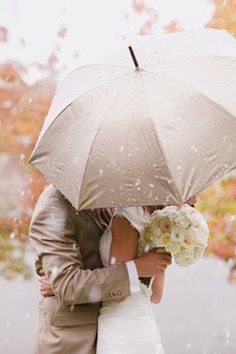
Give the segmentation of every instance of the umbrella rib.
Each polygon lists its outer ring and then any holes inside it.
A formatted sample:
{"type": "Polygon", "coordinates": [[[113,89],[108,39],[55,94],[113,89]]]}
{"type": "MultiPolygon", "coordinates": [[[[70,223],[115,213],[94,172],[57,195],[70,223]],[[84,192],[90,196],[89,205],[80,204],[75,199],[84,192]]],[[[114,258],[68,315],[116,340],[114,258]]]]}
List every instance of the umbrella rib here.
{"type": "MultiPolygon", "coordinates": [[[[103,123],[106,118],[105,119],[105,115],[104,113],[104,117],[101,121],[95,135],[91,144],[91,146],[88,153],[88,157],[89,157],[93,147],[95,141],[97,137],[103,123]]],[[[89,158],[88,158],[86,162],[85,169],[84,167],[84,172],[81,184],[80,192],[82,191],[85,177],[87,169],[89,158]]],[[[116,98],[118,97],[114,97],[114,99],[111,103],[109,109],[106,111],[108,112],[112,109],[113,105],[117,102],[116,98]]],[[[79,209],[79,204],[78,207],[79,209]]]]}
{"type": "MultiPolygon", "coordinates": [[[[104,85],[112,83],[115,81],[131,74],[133,74],[133,71],[131,71],[119,76],[114,78],[111,80],[103,83],[95,87],[88,91],[87,91],[80,96],[76,98],[69,103],[56,115],[54,119],[50,124],[47,129],[42,136],[41,138],[40,136],[41,132],[40,132],[39,137],[36,143],[32,153],[29,160],[28,159],[28,163],[31,163],[33,157],[37,149],[37,153],[39,153],[41,151],[40,147],[40,143],[43,137],[44,139],[46,135],[51,127],[58,118],[63,112],[66,109],[76,100],[79,99],[85,95],[92,92],[97,89],[101,88],[104,85]]],[[[41,131],[42,131],[43,127],[42,127],[41,131]]]]}
{"type": "MultiPolygon", "coordinates": [[[[170,168],[165,154],[164,149],[162,145],[160,137],[156,130],[154,125],[153,124],[152,119],[150,119],[151,123],[153,127],[154,133],[155,131],[156,139],[157,141],[160,149],[164,158],[168,172],[173,181],[173,185],[177,196],[178,196],[180,202],[180,200],[182,201],[181,195],[180,194],[175,183],[175,181],[173,177],[173,175],[170,168]]],[[[144,83],[141,79],[143,90],[146,96],[149,106],[149,113],[150,115],[150,110],[151,104],[149,99],[148,94],[145,88],[144,83]]]]}
{"type": "MultiPolygon", "coordinates": [[[[213,99],[205,94],[200,90],[193,86],[187,83],[181,81],[170,76],[165,74],[166,75],[162,75],[162,77],[165,77],[177,83],[185,86],[189,88],[190,88],[198,93],[203,97],[211,102],[215,105],[219,107],[225,111],[225,113],[227,113],[229,117],[228,117],[235,125],[236,123],[236,119],[234,115],[226,108],[222,105],[217,102],[213,99]]],[[[148,71],[149,73],[157,75],[157,73],[155,72],[148,71]]]]}

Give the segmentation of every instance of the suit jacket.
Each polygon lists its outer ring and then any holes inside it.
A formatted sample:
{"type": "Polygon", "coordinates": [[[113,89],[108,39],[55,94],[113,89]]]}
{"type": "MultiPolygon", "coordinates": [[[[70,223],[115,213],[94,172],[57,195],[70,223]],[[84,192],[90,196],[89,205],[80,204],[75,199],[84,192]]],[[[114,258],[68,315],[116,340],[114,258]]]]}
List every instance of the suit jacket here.
{"type": "Polygon", "coordinates": [[[29,234],[32,246],[36,255],[35,263],[38,274],[43,269],[53,288],[55,296],[49,297],[41,297],[39,305],[39,323],[35,346],[35,354],[90,354],[95,352],[97,325],[97,321],[101,301],[108,300],[120,300],[130,295],[130,288],[128,272],[124,263],[103,268],[101,262],[99,252],[99,239],[103,231],[92,216],[92,212],[86,211],[76,212],[69,202],[53,185],[49,185],[42,193],[37,203],[30,223],[29,234]]]}

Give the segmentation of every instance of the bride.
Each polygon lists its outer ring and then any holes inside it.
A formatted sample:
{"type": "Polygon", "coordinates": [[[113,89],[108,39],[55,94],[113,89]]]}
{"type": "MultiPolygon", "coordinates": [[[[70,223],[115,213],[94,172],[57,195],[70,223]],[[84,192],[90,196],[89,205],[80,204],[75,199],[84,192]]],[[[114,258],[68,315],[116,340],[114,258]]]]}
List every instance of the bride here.
{"type": "MultiPolygon", "coordinates": [[[[163,354],[164,352],[158,328],[152,311],[152,307],[151,303],[159,303],[162,297],[164,278],[164,270],[160,270],[158,274],[152,278],[149,287],[140,281],[139,287],[128,297],[122,301],[105,301],[102,306],[98,320],[98,329],[97,354],[142,354],[146,352],[150,354],[163,354]]],[[[109,225],[100,239],[100,252],[102,261],[104,266],[135,259],[138,255],[138,249],[139,235],[148,223],[151,212],[155,210],[150,207],[128,207],[124,208],[115,209],[114,213],[109,225]]],[[[138,267],[137,261],[136,267],[138,267]]]]}
{"type": "MultiPolygon", "coordinates": [[[[98,320],[97,354],[142,354],[145,352],[149,354],[164,354],[164,350],[157,325],[152,311],[152,307],[151,303],[159,303],[162,297],[164,281],[164,270],[159,270],[155,277],[152,278],[149,287],[140,282],[140,290],[133,293],[123,301],[107,301],[103,302],[98,320]]],[[[139,236],[150,220],[150,215],[157,207],[128,207],[115,209],[110,222],[100,240],[100,252],[102,261],[104,266],[115,263],[127,261],[135,259],[135,264],[138,271],[138,260],[139,236]]],[[[193,207],[196,202],[197,196],[194,196],[185,202],[193,207]]]]}

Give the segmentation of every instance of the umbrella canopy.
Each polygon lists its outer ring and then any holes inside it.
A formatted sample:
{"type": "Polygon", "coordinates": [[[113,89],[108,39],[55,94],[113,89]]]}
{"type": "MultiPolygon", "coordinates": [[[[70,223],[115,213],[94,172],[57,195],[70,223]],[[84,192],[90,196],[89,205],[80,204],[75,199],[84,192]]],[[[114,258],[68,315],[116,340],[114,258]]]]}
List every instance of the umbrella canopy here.
{"type": "Polygon", "coordinates": [[[130,42],[135,52],[138,63],[134,66],[127,47],[124,43],[117,49],[112,63],[112,57],[98,63],[81,66],[66,77],[59,86],[29,162],[38,168],[50,182],[54,184],[76,209],[85,209],[116,206],[155,205],[166,204],[181,204],[198,192],[236,168],[236,41],[224,31],[214,30],[202,30],[158,36],[139,36],[131,38],[130,42]]]}

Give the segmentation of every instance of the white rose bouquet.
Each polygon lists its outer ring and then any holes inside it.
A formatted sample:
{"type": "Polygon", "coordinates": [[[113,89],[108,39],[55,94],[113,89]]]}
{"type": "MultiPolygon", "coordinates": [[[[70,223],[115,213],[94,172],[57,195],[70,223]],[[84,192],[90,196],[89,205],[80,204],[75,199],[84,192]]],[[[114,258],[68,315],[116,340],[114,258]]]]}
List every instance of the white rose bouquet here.
{"type": "Polygon", "coordinates": [[[139,243],[139,251],[142,253],[154,247],[160,247],[173,254],[177,264],[181,266],[187,266],[196,262],[203,254],[207,244],[209,235],[209,229],[207,224],[200,212],[187,204],[180,206],[168,206],[161,210],[157,210],[150,216],[150,222],[141,233],[139,243]]]}

